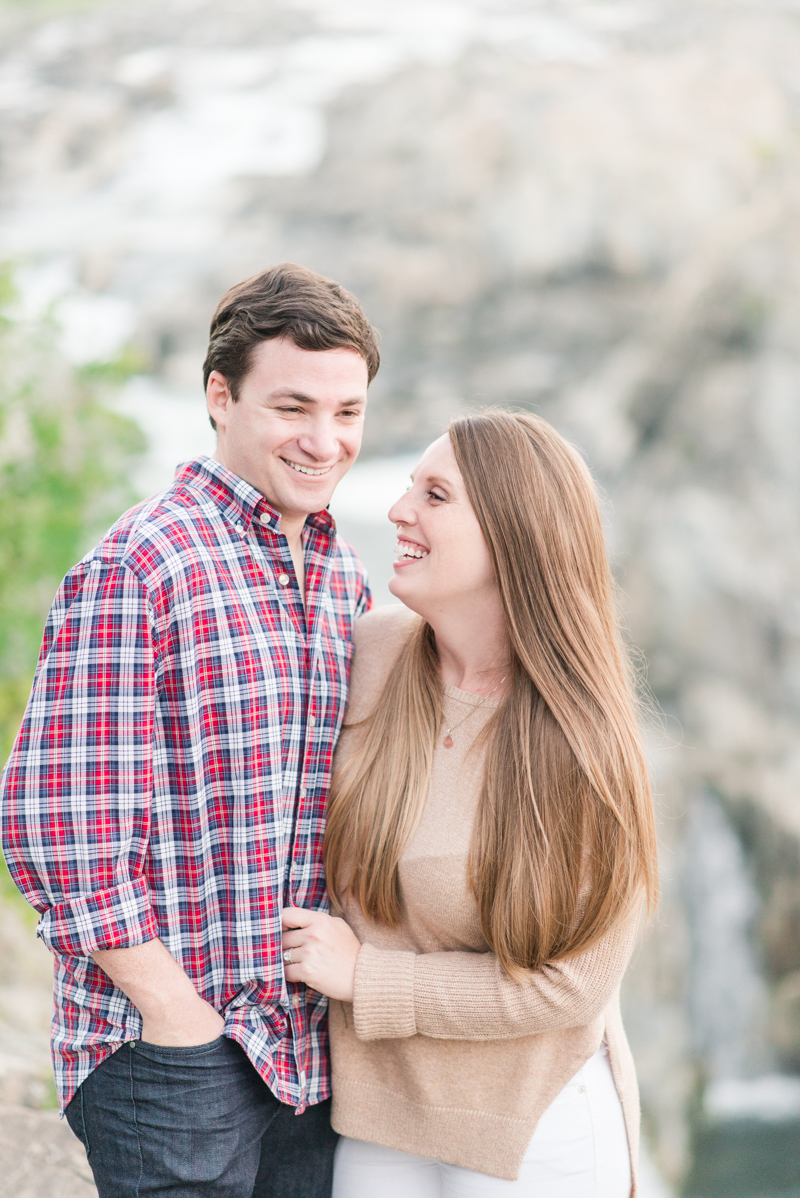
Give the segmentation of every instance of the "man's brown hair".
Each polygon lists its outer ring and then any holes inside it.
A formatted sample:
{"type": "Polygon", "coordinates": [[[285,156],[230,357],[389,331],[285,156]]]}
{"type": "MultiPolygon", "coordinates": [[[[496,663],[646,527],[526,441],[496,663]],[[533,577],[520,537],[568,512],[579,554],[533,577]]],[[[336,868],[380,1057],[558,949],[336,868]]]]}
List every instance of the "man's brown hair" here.
{"type": "Polygon", "coordinates": [[[237,400],[242,382],[251,367],[254,349],[263,341],[285,337],[301,349],[313,351],[352,349],[363,357],[367,366],[369,383],[376,376],[380,362],[377,334],[368,321],[357,299],[337,283],[297,264],[285,263],[270,268],[230,288],[222,298],[212,318],[208,351],[204,365],[204,387],[214,370],[226,377],[233,400],[237,400]]]}

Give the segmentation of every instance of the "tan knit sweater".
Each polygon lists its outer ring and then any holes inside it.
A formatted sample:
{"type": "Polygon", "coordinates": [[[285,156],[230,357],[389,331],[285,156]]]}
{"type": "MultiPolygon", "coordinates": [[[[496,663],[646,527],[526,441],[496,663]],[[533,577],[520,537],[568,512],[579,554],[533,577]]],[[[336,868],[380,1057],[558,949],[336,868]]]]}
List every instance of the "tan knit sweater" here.
{"type": "MultiPolygon", "coordinates": [[[[466,865],[482,772],[481,754],[467,752],[496,704],[447,685],[445,689],[445,726],[453,726],[453,748],[436,747],[429,796],[420,826],[404,852],[399,868],[404,910],[402,926],[391,930],[371,922],[351,899],[344,914],[362,942],[356,969],[354,1005],[330,1002],[334,1129],[345,1135],[452,1163],[502,1178],[515,1179],[540,1115],[605,1038],[626,1121],[635,1177],[640,1113],[635,1071],[619,1014],[619,985],[633,946],[635,923],[621,925],[588,953],[545,966],[522,985],[508,980],[482,937],[475,900],[467,886],[466,865]]],[[[410,629],[410,612],[394,605],[375,610],[358,621],[347,724],[370,713],[410,629]]],[[[339,763],[356,747],[360,731],[345,728],[336,754],[339,763]]]]}

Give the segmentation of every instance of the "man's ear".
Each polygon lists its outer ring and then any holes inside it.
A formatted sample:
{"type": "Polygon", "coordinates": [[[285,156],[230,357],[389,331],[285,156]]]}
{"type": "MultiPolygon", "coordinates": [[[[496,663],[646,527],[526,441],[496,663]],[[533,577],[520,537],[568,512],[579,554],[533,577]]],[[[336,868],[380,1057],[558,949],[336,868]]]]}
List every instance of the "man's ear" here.
{"type": "Polygon", "coordinates": [[[233,402],[234,402],[227,379],[219,371],[212,371],[209,377],[206,389],[207,406],[212,425],[216,430],[219,426],[224,428],[227,422],[227,415],[233,402]]]}

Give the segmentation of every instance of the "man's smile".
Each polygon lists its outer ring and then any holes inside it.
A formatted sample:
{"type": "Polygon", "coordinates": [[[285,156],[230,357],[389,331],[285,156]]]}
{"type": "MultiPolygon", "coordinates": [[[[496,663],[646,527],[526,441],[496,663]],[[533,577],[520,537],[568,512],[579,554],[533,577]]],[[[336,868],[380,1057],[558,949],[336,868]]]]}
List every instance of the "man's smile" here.
{"type": "Polygon", "coordinates": [[[331,471],[336,463],[320,468],[315,468],[297,463],[282,457],[281,460],[288,466],[297,472],[313,477],[325,475],[331,471]]]}

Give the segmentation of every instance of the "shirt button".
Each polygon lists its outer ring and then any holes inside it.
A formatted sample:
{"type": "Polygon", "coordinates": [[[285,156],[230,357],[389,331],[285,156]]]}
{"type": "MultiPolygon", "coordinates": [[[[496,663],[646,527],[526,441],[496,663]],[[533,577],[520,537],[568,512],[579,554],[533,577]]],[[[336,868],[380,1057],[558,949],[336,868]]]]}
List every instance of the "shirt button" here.
{"type": "Polygon", "coordinates": [[[261,524],[267,526],[270,522],[270,516],[267,514],[262,514],[259,519],[261,524]]]}
{"type": "Polygon", "coordinates": [[[310,716],[309,719],[309,726],[313,728],[316,724],[316,719],[314,716],[310,716]]]}
{"type": "Polygon", "coordinates": [[[285,573],[278,574],[278,581],[281,586],[285,586],[290,582],[289,575],[285,573]]]}
{"type": "Polygon", "coordinates": [[[586,1091],[586,1086],[581,1084],[578,1088],[579,1093],[585,1093],[586,1091]]]}
{"type": "Polygon", "coordinates": [[[244,526],[242,523],[238,523],[236,526],[237,531],[241,534],[245,533],[244,532],[244,526]]]}
{"type": "Polygon", "coordinates": [[[300,795],[301,799],[306,797],[307,791],[305,786],[303,786],[300,790],[300,795]]]}

